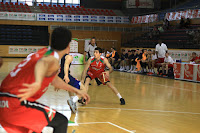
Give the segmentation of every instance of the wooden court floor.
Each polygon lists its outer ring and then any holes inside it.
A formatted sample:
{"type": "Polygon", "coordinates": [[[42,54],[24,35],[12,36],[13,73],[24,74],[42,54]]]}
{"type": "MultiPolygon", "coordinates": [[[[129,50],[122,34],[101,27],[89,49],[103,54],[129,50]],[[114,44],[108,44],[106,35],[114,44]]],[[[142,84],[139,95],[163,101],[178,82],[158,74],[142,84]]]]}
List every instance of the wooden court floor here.
{"type": "MultiPolygon", "coordinates": [[[[113,72],[110,76],[111,81],[118,89],[126,101],[126,105],[120,105],[119,99],[114,95],[110,89],[102,85],[98,87],[93,80],[89,90],[89,94],[91,97],[91,102],[86,106],[78,105],[78,112],[74,114],[69,113],[69,108],[66,104],[67,92],[63,91],[55,92],[51,86],[47,92],[39,101],[50,106],[67,115],[74,122],[79,125],[68,127],[68,133],[129,133],[133,132],[140,133],[200,133],[200,84],[196,83],[175,80],[155,77],[119,72],[113,72]]],[[[10,58],[8,59],[4,59],[4,64],[0,70],[0,82],[8,73],[22,59],[10,58]]],[[[71,70],[71,74],[75,77],[79,79],[84,67],[83,65],[72,65],[71,70]]]]}

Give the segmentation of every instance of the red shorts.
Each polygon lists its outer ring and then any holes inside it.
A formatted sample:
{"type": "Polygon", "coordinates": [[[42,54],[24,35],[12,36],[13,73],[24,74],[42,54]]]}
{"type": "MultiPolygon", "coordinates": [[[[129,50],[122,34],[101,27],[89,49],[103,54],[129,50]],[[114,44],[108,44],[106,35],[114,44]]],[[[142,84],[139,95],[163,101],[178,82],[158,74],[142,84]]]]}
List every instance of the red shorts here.
{"type": "Polygon", "coordinates": [[[173,64],[168,64],[168,68],[174,67],[173,66],[173,64]]]}
{"type": "Polygon", "coordinates": [[[7,96],[9,95],[3,95],[3,93],[0,93],[0,123],[3,127],[8,133],[27,133],[31,130],[35,132],[41,132],[45,126],[47,126],[50,121],[55,117],[56,111],[50,108],[49,107],[36,102],[32,102],[26,101],[20,102],[18,98],[7,96]]]}
{"type": "Polygon", "coordinates": [[[157,62],[155,63],[164,63],[164,58],[158,58],[157,62]]]}
{"type": "Polygon", "coordinates": [[[110,82],[108,78],[107,79],[107,75],[106,77],[103,71],[101,74],[93,74],[92,72],[88,71],[87,73],[87,77],[88,77],[92,80],[96,78],[97,78],[101,81],[103,85],[106,85],[107,82],[110,82]]]}

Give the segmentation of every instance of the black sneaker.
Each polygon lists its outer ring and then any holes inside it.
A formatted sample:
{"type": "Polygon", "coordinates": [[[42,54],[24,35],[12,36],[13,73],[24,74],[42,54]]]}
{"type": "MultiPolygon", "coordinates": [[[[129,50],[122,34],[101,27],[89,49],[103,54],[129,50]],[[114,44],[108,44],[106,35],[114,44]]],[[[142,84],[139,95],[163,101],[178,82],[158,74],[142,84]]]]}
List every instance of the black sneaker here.
{"type": "Polygon", "coordinates": [[[122,97],[120,100],[121,104],[120,102],[121,105],[125,105],[125,101],[122,97]]]}
{"type": "Polygon", "coordinates": [[[78,100],[78,103],[82,103],[80,104],[85,105],[86,100],[82,98],[78,100]]]}

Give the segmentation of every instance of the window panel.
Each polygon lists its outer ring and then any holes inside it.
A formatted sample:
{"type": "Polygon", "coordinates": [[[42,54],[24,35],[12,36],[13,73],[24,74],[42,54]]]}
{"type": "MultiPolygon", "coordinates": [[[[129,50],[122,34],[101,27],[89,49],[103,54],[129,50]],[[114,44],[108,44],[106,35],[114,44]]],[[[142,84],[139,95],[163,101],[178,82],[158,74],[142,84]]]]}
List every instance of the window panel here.
{"type": "Polygon", "coordinates": [[[58,4],[59,3],[64,3],[64,0],[59,0],[58,4]]]}
{"type": "Polygon", "coordinates": [[[52,3],[57,3],[57,0],[52,0],[52,3]]]}
{"type": "Polygon", "coordinates": [[[31,1],[29,1],[25,3],[29,6],[32,6],[33,4],[33,2],[31,1]]]}
{"type": "Polygon", "coordinates": [[[18,0],[18,2],[25,2],[25,0],[18,0]]]}
{"type": "Polygon", "coordinates": [[[49,2],[50,4],[50,0],[44,0],[44,2],[49,2]]]}
{"type": "Polygon", "coordinates": [[[42,0],[37,0],[37,3],[42,2],[44,1],[42,0]]]}
{"type": "Polygon", "coordinates": [[[65,3],[72,3],[72,0],[65,0],[65,3]]]}
{"type": "MultiPolygon", "coordinates": [[[[11,0],[12,3],[13,1],[13,3],[18,1],[16,0],[11,0]]],[[[3,0],[1,0],[1,1],[2,1],[3,0]]]]}
{"type": "Polygon", "coordinates": [[[73,2],[71,3],[76,4],[80,4],[80,1],[78,0],[73,0],[73,2]]]}

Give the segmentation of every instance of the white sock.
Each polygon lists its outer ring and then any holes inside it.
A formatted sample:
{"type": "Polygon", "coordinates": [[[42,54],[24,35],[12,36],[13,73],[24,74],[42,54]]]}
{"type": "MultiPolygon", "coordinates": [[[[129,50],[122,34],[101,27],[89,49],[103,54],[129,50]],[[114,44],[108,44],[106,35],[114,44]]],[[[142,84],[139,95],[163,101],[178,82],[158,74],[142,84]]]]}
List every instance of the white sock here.
{"type": "Polygon", "coordinates": [[[79,97],[77,96],[73,96],[75,97],[71,100],[75,103],[78,101],[79,97]]]}
{"type": "Polygon", "coordinates": [[[117,95],[120,100],[122,98],[119,92],[117,95]]]}

